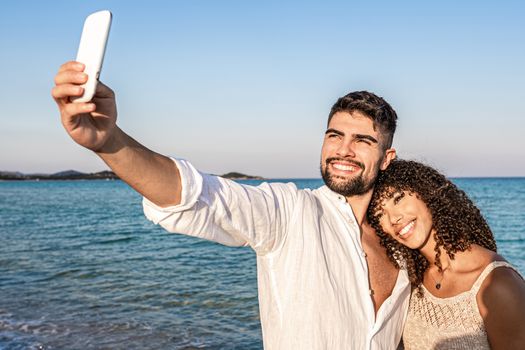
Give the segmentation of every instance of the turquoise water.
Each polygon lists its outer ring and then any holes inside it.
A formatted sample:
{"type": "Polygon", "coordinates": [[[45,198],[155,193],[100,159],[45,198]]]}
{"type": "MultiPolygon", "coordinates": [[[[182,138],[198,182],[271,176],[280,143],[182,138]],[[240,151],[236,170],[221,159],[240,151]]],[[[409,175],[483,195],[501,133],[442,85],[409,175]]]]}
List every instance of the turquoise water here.
{"type": "MultiPolygon", "coordinates": [[[[120,181],[51,181],[47,182],[0,182],[0,349],[258,349],[262,347],[258,311],[255,259],[253,252],[247,248],[230,248],[188,237],[168,234],[145,219],[142,213],[141,197],[120,181]]],[[[496,235],[500,252],[524,274],[525,266],[525,178],[508,179],[459,179],[453,180],[472,197],[481,209],[496,235]]],[[[319,186],[322,180],[291,180],[302,188],[319,186]]],[[[244,181],[255,185],[260,181],[244,181]]]]}

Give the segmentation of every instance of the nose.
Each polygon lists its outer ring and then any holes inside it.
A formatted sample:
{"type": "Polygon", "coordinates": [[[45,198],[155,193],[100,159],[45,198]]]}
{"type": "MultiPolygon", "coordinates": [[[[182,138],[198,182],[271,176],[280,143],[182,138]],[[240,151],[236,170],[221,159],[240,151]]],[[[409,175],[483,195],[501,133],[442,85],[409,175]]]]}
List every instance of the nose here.
{"type": "Polygon", "coordinates": [[[402,214],[397,212],[396,212],[389,214],[390,221],[392,225],[395,225],[400,223],[402,218],[402,214]]]}
{"type": "Polygon", "coordinates": [[[344,141],[343,143],[342,141],[337,150],[337,155],[340,157],[355,157],[355,151],[354,153],[352,142],[348,141],[344,141]]]}

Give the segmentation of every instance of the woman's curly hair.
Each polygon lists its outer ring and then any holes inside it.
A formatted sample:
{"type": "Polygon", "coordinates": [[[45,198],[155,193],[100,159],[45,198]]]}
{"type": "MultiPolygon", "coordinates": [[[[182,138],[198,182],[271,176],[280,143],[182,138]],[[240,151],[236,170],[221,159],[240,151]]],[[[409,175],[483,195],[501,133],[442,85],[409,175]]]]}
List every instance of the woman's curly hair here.
{"type": "Polygon", "coordinates": [[[388,234],[383,231],[380,224],[382,202],[389,199],[397,193],[406,191],[415,195],[426,204],[430,212],[435,233],[434,237],[437,243],[435,265],[442,271],[439,247],[443,247],[450,259],[454,259],[455,253],[459,251],[466,251],[473,243],[493,251],[497,249],[495,240],[489,227],[479,210],[462,190],[461,190],[443,175],[434,169],[419,162],[403,160],[394,160],[387,169],[379,174],[367,214],[369,222],[380,238],[380,243],[386,250],[388,256],[394,265],[399,269],[402,265],[406,266],[411,284],[413,289],[418,288],[418,296],[422,295],[421,285],[424,273],[429,268],[429,261],[416,249],[411,249],[399,243],[388,234]]]}

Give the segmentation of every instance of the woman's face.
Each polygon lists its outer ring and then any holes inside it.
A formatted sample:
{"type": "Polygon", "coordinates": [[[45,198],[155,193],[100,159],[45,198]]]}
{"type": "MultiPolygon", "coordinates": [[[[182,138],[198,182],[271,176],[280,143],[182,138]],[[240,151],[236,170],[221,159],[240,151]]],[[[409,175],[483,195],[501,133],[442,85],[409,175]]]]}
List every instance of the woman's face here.
{"type": "Polygon", "coordinates": [[[380,224],[384,232],[390,235],[398,242],[412,249],[422,249],[427,243],[431,234],[433,225],[431,213],[425,203],[414,193],[397,191],[391,198],[382,202],[380,210],[378,214],[381,215],[380,220],[380,224]]]}

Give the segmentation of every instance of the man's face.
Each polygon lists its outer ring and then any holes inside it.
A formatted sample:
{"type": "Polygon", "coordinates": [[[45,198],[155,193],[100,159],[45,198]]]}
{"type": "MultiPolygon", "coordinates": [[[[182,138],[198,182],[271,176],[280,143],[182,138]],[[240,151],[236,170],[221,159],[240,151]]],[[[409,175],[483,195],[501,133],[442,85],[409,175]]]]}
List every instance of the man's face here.
{"type": "Polygon", "coordinates": [[[334,114],[328,126],[322,147],[321,162],[321,173],[326,185],[332,190],[346,197],[365,194],[372,189],[379,170],[384,170],[395,156],[395,149],[384,150],[383,144],[387,138],[378,130],[374,130],[373,121],[360,112],[356,111],[351,113],[345,112],[338,112],[334,114]]]}

